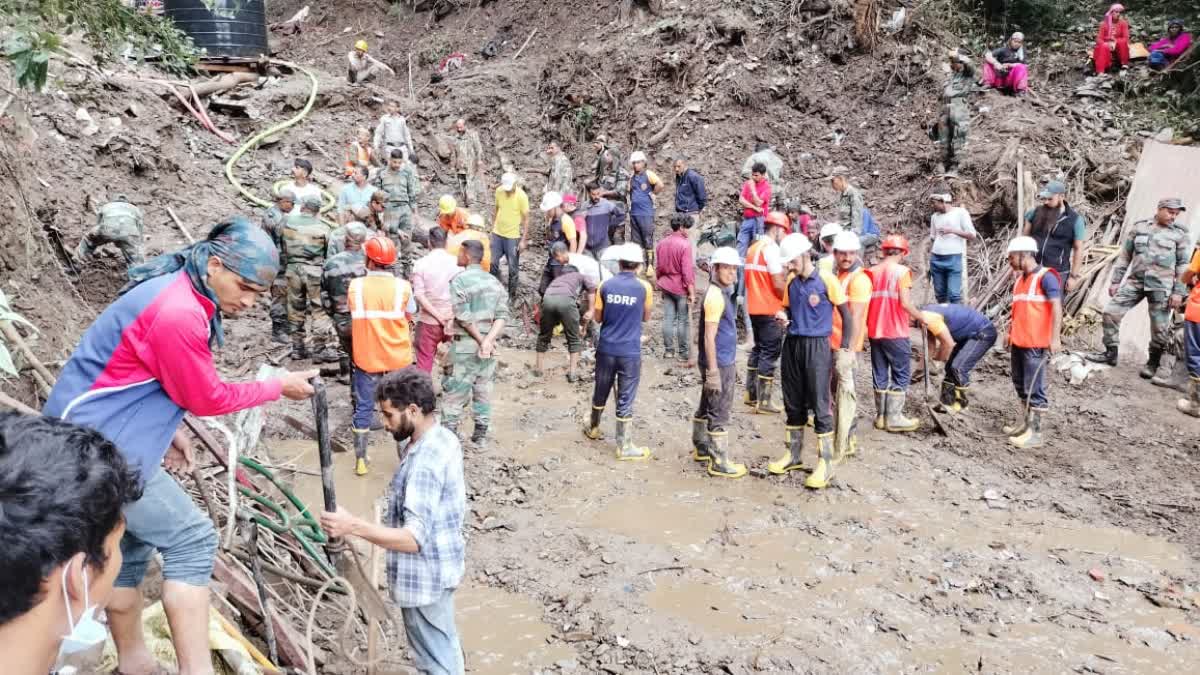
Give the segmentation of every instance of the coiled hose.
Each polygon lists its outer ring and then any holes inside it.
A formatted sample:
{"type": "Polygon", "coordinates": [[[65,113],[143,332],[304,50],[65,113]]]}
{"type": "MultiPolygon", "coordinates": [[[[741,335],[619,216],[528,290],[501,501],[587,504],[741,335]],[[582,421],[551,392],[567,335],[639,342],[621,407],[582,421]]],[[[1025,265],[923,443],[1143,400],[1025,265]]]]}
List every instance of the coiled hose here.
{"type": "MultiPolygon", "coordinates": [[[[312,85],[308,99],[303,109],[296,115],[253,136],[234,152],[225,165],[225,174],[227,179],[247,200],[261,207],[271,207],[273,202],[257,197],[240,182],[234,172],[237,163],[245,153],[259,144],[262,140],[294,126],[306,118],[314,106],[319,88],[319,80],[313,72],[294,63],[272,59],[269,63],[300,71],[308,77],[312,85]]],[[[333,208],[337,202],[327,191],[321,190],[326,203],[320,211],[323,213],[333,208]]]]}

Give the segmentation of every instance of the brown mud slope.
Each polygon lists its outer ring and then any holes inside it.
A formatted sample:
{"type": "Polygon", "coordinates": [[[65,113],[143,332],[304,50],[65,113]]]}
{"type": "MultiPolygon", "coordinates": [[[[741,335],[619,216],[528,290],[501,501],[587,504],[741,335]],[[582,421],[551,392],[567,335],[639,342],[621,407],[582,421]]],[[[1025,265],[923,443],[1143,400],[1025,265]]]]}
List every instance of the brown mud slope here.
{"type": "MultiPolygon", "coordinates": [[[[471,672],[743,673],[748,672],[1187,672],[1198,654],[1200,425],[1173,411],[1174,394],[1144,384],[1128,365],[1093,376],[1079,388],[1054,375],[1047,448],[1015,453],[998,432],[1015,414],[1005,355],[989,355],[972,387],[973,405],[952,441],[925,430],[902,438],[865,428],[862,454],[839,468],[835,486],[818,494],[802,489],[802,476],[764,477],[766,459],[781,449],[781,420],[737,412],[733,445],[755,474],[735,483],[708,478],[688,457],[689,420],[700,388],[696,375],[660,361],[659,312],[650,323],[637,413],[639,439],[655,451],[652,463],[617,464],[607,444],[584,441],[578,431],[591,387],[566,385],[561,368],[532,380],[532,337],[514,325],[504,344],[492,449],[466,452],[471,507],[468,576],[458,601],[471,672]]],[[[679,151],[708,177],[714,205],[706,220],[733,220],[737,170],[757,137],[775,143],[787,163],[786,189],[829,217],[834,197],[823,177],[836,162],[851,165],[884,223],[918,237],[936,153],[921,128],[937,115],[943,47],[955,41],[919,10],[904,34],[879,38],[873,54],[858,51],[849,2],[761,2],[749,8],[707,1],[663,3],[659,13],[628,27],[615,24],[618,3],[541,2],[435,3],[449,11],[436,23],[432,12],[387,14],[387,2],[319,3],[303,33],[274,39],[282,58],[318,68],[322,93],[306,121],[243,158],[241,179],[260,195],[288,171],[292,156],[308,156],[325,176],[335,176],[355,126],[372,123],[385,96],[407,97],[408,50],[413,48],[415,102],[404,103],[418,141],[427,220],[448,176],[436,140],[455,117],[464,116],[482,133],[492,188],[505,163],[523,173],[535,199],[542,191],[543,143],[557,137],[586,176],[592,135],[603,131],[628,151],[646,148],[663,175],[679,151]],[[402,75],[376,86],[349,88],[342,77],[345,50],[360,35],[402,75]],[[431,66],[455,49],[469,55],[466,68],[430,85],[431,66]],[[477,52],[499,36],[499,55],[486,61],[477,52]],[[538,32],[517,61],[512,57],[536,27],[538,32]]],[[[48,363],[65,359],[79,335],[122,285],[122,266],[109,256],[71,282],[54,241],[73,251],[98,204],[122,191],[146,209],[148,254],[184,244],[164,209],[170,205],[195,234],[230,212],[252,213],[223,179],[222,163],[234,151],[124,68],[110,78],[54,61],[51,94],[19,97],[0,123],[0,197],[12,216],[0,233],[0,278],[15,307],[42,328],[32,347],[48,363]]],[[[953,185],[983,225],[1004,232],[1014,213],[1016,159],[1038,176],[1065,170],[1093,231],[1121,212],[1119,197],[1137,154],[1137,137],[1113,126],[1118,112],[1070,99],[1075,82],[1061,58],[1048,54],[1034,73],[1037,96],[1024,102],[989,93],[976,97],[972,153],[953,185]]],[[[229,94],[213,111],[215,124],[242,140],[301,109],[309,87],[293,76],[229,94]]],[[[265,307],[226,324],[231,338],[217,360],[228,377],[249,378],[271,350],[265,307]]],[[[272,406],[266,444],[277,463],[312,464],[312,452],[274,413],[310,414],[303,404],[272,406]]],[[[344,499],[365,512],[396,460],[380,434],[371,480],[356,485],[345,469],[344,499]]],[[[331,397],[337,429],[348,426],[348,394],[338,386],[331,397]]],[[[524,258],[525,291],[540,272],[544,252],[536,246],[524,258]]],[[[863,418],[873,415],[865,369],[859,380],[863,418]]],[[[29,377],[4,388],[33,403],[29,377]]],[[[272,3],[274,19],[286,19],[303,3],[272,3]]]]}

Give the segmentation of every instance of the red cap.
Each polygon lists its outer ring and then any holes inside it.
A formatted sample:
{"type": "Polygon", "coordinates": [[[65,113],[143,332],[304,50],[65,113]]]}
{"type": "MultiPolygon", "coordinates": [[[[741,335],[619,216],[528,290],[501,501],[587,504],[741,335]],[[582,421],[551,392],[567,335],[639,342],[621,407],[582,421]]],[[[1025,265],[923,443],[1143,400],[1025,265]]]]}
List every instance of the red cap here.
{"type": "Polygon", "coordinates": [[[564,205],[569,204],[577,204],[578,200],[577,196],[574,194],[568,194],[563,196],[562,200],[564,205]]]}

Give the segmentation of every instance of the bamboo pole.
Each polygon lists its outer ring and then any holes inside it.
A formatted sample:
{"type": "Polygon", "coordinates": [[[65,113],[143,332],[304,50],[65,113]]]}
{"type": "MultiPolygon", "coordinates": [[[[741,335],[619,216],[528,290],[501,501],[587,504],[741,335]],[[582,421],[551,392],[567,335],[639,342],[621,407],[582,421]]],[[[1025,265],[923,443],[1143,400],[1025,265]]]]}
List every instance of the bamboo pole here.
{"type": "Polygon", "coordinates": [[[56,379],[35,355],[10,321],[0,321],[0,334],[21,353],[29,365],[33,367],[35,378],[43,394],[48,397],[56,379]]]}

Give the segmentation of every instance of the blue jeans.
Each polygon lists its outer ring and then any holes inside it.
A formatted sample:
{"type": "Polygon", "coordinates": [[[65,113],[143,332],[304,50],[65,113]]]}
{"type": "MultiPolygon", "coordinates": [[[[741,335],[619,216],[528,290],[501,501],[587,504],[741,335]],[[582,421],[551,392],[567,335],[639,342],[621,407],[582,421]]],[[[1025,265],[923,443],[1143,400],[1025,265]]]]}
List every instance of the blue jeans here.
{"type": "Polygon", "coordinates": [[[676,295],[664,290],[662,293],[664,317],[663,322],[663,339],[665,351],[670,352],[676,352],[683,359],[688,359],[690,354],[689,323],[689,310],[688,299],[686,295],[676,295]]]}
{"type": "Polygon", "coordinates": [[[352,422],[353,428],[357,430],[369,430],[373,421],[375,404],[375,391],[379,380],[384,373],[368,373],[354,366],[351,384],[355,398],[355,405],[352,422]]]}
{"type": "Polygon", "coordinates": [[[1050,353],[1048,349],[1042,348],[1023,348],[1012,345],[1011,352],[1011,374],[1013,383],[1022,405],[1028,402],[1031,408],[1041,410],[1047,409],[1049,405],[1045,385],[1046,372],[1050,353]]]}
{"type": "Polygon", "coordinates": [[[751,243],[759,236],[763,233],[763,217],[753,217],[751,218],[746,218],[742,221],[737,238],[737,249],[740,257],[744,259],[751,243]]]}
{"type": "Polygon", "coordinates": [[[995,327],[988,327],[976,334],[957,343],[950,355],[946,372],[951,382],[961,387],[969,387],[970,379],[970,373],[978,362],[995,343],[998,336],[995,327]]]}
{"type": "Polygon", "coordinates": [[[962,265],[962,257],[956,254],[952,255],[933,254],[930,263],[930,274],[936,298],[939,304],[949,303],[956,304],[961,303],[962,265]]]}
{"type": "Polygon", "coordinates": [[[500,269],[500,260],[504,257],[507,261],[508,275],[507,286],[510,303],[515,302],[519,284],[519,238],[506,238],[493,233],[490,239],[491,252],[492,258],[490,272],[497,280],[501,280],[500,269]]]}
{"type": "Polygon", "coordinates": [[[1186,359],[1188,372],[1191,377],[1200,377],[1200,322],[1185,321],[1184,336],[1186,359]]]}
{"type": "Polygon", "coordinates": [[[903,392],[907,391],[911,377],[911,341],[907,338],[897,338],[893,339],[870,339],[873,386],[876,391],[892,391],[903,392]]]}
{"type": "Polygon", "coordinates": [[[402,619],[416,668],[423,674],[436,675],[462,675],[465,671],[463,652],[454,619],[453,589],[446,591],[440,599],[429,605],[411,608],[401,608],[402,619]]]}
{"type": "Polygon", "coordinates": [[[633,407],[640,379],[641,356],[620,357],[599,353],[596,355],[595,382],[593,397],[593,406],[601,408],[607,405],[607,401],[615,381],[616,387],[616,416],[620,419],[631,419],[633,414],[633,407]]]}
{"type": "Polygon", "coordinates": [[[140,585],[150,560],[156,550],[163,555],[162,579],[199,587],[207,587],[212,573],[218,539],[211,520],[199,510],[191,498],[171,475],[159,467],[145,482],[142,498],[124,508],[126,531],[120,543],[123,561],[114,585],[121,588],[135,588],[140,585]]]}

